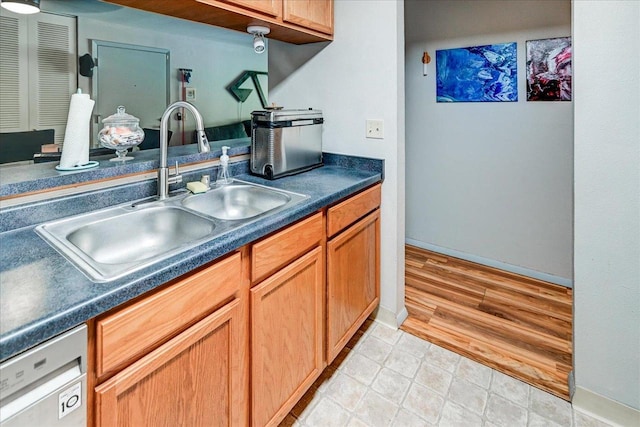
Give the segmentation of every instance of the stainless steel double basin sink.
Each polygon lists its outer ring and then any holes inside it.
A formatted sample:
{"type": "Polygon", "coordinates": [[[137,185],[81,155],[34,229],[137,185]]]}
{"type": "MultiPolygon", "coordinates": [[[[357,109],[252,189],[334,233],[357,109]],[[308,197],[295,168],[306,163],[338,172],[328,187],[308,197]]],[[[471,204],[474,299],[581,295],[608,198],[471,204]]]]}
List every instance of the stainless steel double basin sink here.
{"type": "Polygon", "coordinates": [[[93,282],[104,282],[113,280],[189,249],[266,216],[275,214],[304,200],[307,196],[282,190],[278,190],[251,183],[235,180],[231,184],[215,187],[204,193],[194,194],[184,192],[161,201],[129,203],[49,222],[36,227],[36,232],[90,278],[93,282]]]}

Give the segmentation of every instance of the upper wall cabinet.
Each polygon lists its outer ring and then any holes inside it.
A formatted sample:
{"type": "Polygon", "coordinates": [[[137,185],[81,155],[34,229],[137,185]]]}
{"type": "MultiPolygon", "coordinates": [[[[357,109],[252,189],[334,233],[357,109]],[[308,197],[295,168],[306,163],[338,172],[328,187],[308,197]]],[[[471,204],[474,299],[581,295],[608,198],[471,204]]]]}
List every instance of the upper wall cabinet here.
{"type": "Polygon", "coordinates": [[[282,5],[282,0],[221,0],[225,3],[227,3],[251,10],[254,10],[258,12],[264,13],[271,16],[277,17],[281,15],[282,5]]]}
{"type": "Polygon", "coordinates": [[[333,0],[284,0],[283,9],[283,20],[286,22],[322,32],[328,34],[333,34],[333,0]]]}
{"type": "Polygon", "coordinates": [[[260,25],[269,27],[271,31],[268,37],[282,41],[297,44],[301,44],[333,40],[333,0],[161,0],[157,1],[137,0],[106,0],[108,2],[194,21],[200,22],[244,32],[249,25],[260,25]]]}

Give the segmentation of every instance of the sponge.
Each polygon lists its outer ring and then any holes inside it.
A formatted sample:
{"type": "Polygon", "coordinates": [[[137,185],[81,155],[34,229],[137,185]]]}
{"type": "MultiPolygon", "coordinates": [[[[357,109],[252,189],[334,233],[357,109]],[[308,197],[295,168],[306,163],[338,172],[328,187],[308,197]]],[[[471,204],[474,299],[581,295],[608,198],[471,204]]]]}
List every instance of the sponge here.
{"type": "Polygon", "coordinates": [[[202,193],[206,192],[208,190],[208,186],[203,183],[198,181],[193,181],[195,182],[188,182],[186,186],[186,188],[190,191],[195,194],[202,193]]]}

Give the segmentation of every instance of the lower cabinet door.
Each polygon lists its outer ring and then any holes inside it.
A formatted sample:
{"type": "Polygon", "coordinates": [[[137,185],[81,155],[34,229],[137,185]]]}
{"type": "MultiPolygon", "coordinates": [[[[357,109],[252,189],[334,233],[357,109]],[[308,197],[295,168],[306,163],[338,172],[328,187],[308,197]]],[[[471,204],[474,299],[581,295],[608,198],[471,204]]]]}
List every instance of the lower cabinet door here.
{"type": "Polygon", "coordinates": [[[235,426],[244,423],[236,411],[242,399],[240,381],[239,354],[241,347],[238,300],[235,300],[197,323],[182,333],[120,372],[96,388],[96,425],[125,427],[162,426],[172,427],[181,426],[235,426]]]}
{"type": "Polygon", "coordinates": [[[276,425],[283,419],[323,370],[322,346],[323,330],[323,255],[321,247],[318,247],[251,289],[251,331],[252,425],[257,427],[276,425]]]}
{"type": "Polygon", "coordinates": [[[380,221],[379,210],[376,210],[329,241],[327,245],[327,363],[331,363],[340,352],[362,324],[378,305],[380,297],[379,273],[380,259],[380,221]]]}

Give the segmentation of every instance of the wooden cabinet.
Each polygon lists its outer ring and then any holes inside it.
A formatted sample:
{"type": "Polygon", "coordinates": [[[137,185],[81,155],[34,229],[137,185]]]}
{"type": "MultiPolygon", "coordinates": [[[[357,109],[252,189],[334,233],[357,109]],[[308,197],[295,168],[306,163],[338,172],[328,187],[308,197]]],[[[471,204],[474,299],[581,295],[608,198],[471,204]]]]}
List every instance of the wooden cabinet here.
{"type": "Polygon", "coordinates": [[[174,283],[116,312],[100,318],[96,323],[96,341],[98,350],[96,354],[96,371],[99,379],[115,372],[155,347],[160,343],[206,315],[223,302],[232,298],[238,291],[240,283],[237,279],[241,273],[241,255],[237,253],[174,283]]]}
{"type": "Polygon", "coordinates": [[[320,245],[323,235],[322,214],[318,213],[252,246],[253,259],[264,260],[270,259],[272,263],[259,263],[266,267],[257,271],[272,271],[271,265],[280,269],[251,289],[251,424],[257,427],[278,425],[320,374],[324,366],[323,350],[324,310],[324,262],[323,249],[320,245]],[[288,264],[282,268],[276,267],[284,262],[288,264]]]}
{"type": "Polygon", "coordinates": [[[270,28],[269,38],[292,43],[300,44],[324,41],[331,41],[333,37],[333,0],[174,0],[170,1],[126,0],[107,0],[108,2],[189,20],[231,29],[246,33],[247,26],[252,25],[266,26],[270,28]]]}
{"type": "Polygon", "coordinates": [[[333,360],[379,303],[380,227],[380,207],[381,188],[378,184],[327,209],[309,216],[219,260],[91,321],[89,384],[90,425],[101,427],[132,426],[277,426],[319,376],[326,365],[333,360]]]}
{"type": "Polygon", "coordinates": [[[323,236],[323,219],[321,213],[317,213],[292,225],[277,233],[258,242],[253,245],[252,256],[251,271],[252,283],[256,283],[285,266],[314,247],[320,244],[323,236]]]}
{"type": "MultiPolygon", "coordinates": [[[[282,22],[292,24],[295,26],[317,31],[329,35],[333,35],[333,0],[221,0],[222,2],[237,6],[252,11],[256,11],[282,20],[282,22]]],[[[205,3],[216,5],[216,0],[212,1],[204,0],[205,3]]]]}
{"type": "Polygon", "coordinates": [[[96,420],[99,427],[132,426],[225,426],[239,425],[240,417],[237,413],[242,396],[237,395],[242,392],[238,352],[240,328],[238,314],[238,300],[235,300],[194,325],[96,388],[96,420]]]}
{"type": "Polygon", "coordinates": [[[252,10],[276,17],[281,15],[282,4],[282,0],[221,0],[225,3],[236,5],[249,10],[252,10]]]}
{"type": "Polygon", "coordinates": [[[333,0],[284,0],[283,7],[283,21],[328,34],[333,34],[333,0]]]}
{"type": "Polygon", "coordinates": [[[335,236],[327,242],[327,311],[326,326],[327,362],[331,363],[366,319],[378,305],[380,297],[379,271],[380,265],[380,184],[329,209],[328,214],[328,234],[335,236]],[[344,230],[343,228],[364,215],[364,217],[344,230]]]}
{"type": "Polygon", "coordinates": [[[96,392],[92,395],[95,425],[99,427],[110,426],[179,426],[227,426],[246,425],[248,418],[248,274],[243,267],[242,256],[239,251],[229,256],[176,281],[115,311],[96,319],[93,334],[95,360],[90,382],[96,392]]]}
{"type": "Polygon", "coordinates": [[[252,358],[252,408],[251,413],[252,425],[257,427],[275,425],[279,424],[320,374],[323,368],[322,342],[323,332],[323,269],[321,248],[318,247],[251,290],[252,358]]]}

